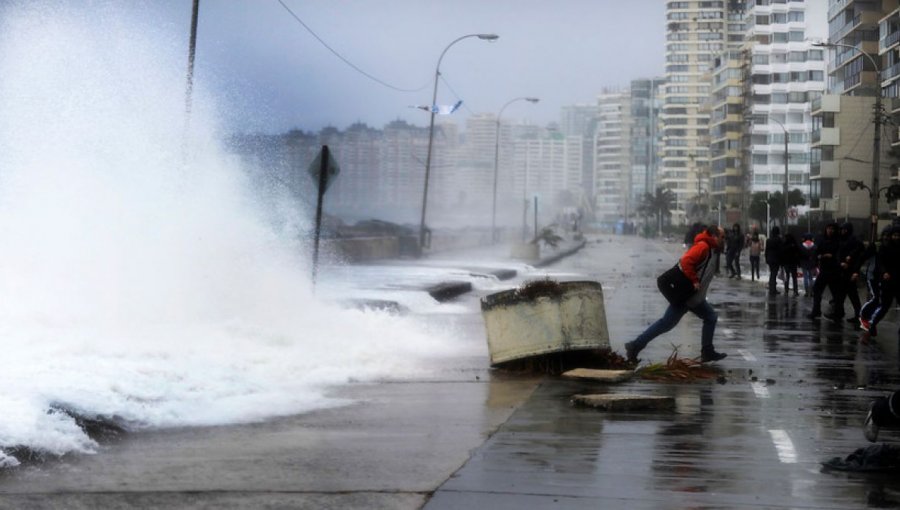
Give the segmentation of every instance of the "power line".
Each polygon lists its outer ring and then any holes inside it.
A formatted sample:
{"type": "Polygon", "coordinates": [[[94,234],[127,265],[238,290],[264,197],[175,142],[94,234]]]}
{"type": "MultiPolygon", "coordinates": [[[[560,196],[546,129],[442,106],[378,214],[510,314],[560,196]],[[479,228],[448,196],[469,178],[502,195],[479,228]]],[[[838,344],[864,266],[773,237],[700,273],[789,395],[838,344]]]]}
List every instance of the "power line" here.
{"type": "Polygon", "coordinates": [[[408,89],[397,87],[385,82],[374,76],[366,72],[351,62],[335,50],[329,45],[307,25],[285,4],[283,0],[276,0],[294,19],[328,50],[346,64],[356,71],[368,78],[388,88],[402,92],[417,92],[425,89],[430,83],[426,83],[417,89],[408,89]]]}
{"type": "MultiPolygon", "coordinates": [[[[444,77],[443,73],[440,73],[439,76],[441,80],[454,95],[458,101],[463,99],[459,95],[444,77]]],[[[466,102],[463,102],[462,107],[466,109],[470,114],[475,115],[475,114],[468,106],[466,102]]]]}

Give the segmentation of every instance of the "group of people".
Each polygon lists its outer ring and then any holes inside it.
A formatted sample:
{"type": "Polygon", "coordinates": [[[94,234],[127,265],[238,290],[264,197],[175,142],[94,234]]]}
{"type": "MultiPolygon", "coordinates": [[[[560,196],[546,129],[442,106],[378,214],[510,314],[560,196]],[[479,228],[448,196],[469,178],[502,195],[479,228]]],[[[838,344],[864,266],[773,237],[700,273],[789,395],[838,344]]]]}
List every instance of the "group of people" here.
{"type": "Polygon", "coordinates": [[[800,242],[791,232],[782,236],[778,227],[773,227],[770,237],[764,241],[757,230],[743,236],[740,225],[735,223],[726,238],[726,269],[729,278],[741,279],[741,254],[744,249],[749,250],[750,274],[751,280],[760,279],[760,264],[763,257],[769,269],[769,295],[778,295],[777,284],[778,275],[783,274],[785,293],[790,293],[792,285],[794,295],[798,297],[799,291],[797,278],[798,270],[802,270],[804,291],[808,296],[815,273],[814,244],[811,234],[805,234],[800,242]]]}
{"type": "Polygon", "coordinates": [[[751,266],[751,279],[759,279],[759,259],[763,256],[769,269],[768,295],[777,295],[777,275],[783,270],[785,294],[790,293],[792,283],[794,297],[799,295],[797,276],[798,269],[802,270],[805,294],[813,298],[813,308],[808,317],[815,320],[821,316],[821,304],[825,289],[829,289],[832,297],[832,312],[824,316],[837,322],[844,319],[844,301],[849,299],[855,313],[847,322],[857,323],[872,336],[877,336],[877,325],[885,316],[897,295],[897,283],[900,279],[900,225],[884,229],[879,245],[865,246],[853,233],[853,224],[829,223],[818,238],[806,233],[800,242],[791,232],[782,236],[778,227],[773,227],[769,238],[762,242],[757,231],[744,237],[739,224],[734,224],[728,235],[721,227],[695,224],[685,238],[691,240],[688,249],[680,258],[678,266],[694,287],[695,293],[684,303],[670,303],[662,318],[652,324],[634,340],[625,344],[627,359],[633,362],[650,341],[673,328],[689,310],[703,321],[701,340],[701,362],[722,360],[726,355],[713,349],[713,337],[718,316],[706,299],[707,291],[719,265],[719,256],[724,252],[726,256],[726,268],[729,278],[741,278],[740,255],[745,248],[749,250],[751,266]],[[867,283],[870,298],[865,304],[861,303],[857,287],[862,277],[867,283]]]}
{"type": "MultiPolygon", "coordinates": [[[[675,327],[687,312],[691,312],[703,321],[701,337],[701,363],[723,360],[727,355],[714,349],[713,338],[718,316],[706,299],[707,291],[719,265],[719,255],[725,252],[728,278],[741,278],[740,255],[744,248],[749,249],[752,279],[759,278],[760,257],[764,256],[769,269],[768,291],[770,295],[777,294],[776,277],[781,268],[785,274],[785,294],[789,293],[792,281],[794,296],[798,295],[797,280],[798,268],[802,269],[806,296],[812,288],[813,309],[808,317],[815,320],[821,316],[821,303],[826,287],[831,291],[833,309],[826,317],[840,322],[844,315],[844,301],[849,298],[855,314],[848,321],[856,323],[872,337],[877,336],[877,326],[898,297],[900,278],[900,223],[882,230],[879,242],[866,246],[854,236],[852,224],[829,223],[817,239],[807,233],[800,244],[790,232],[781,237],[778,227],[773,228],[770,236],[763,244],[757,231],[746,237],[742,235],[740,225],[735,224],[728,234],[720,227],[695,225],[686,238],[689,247],[679,260],[678,267],[695,288],[693,294],[684,302],[670,302],[663,316],[625,346],[628,361],[636,364],[640,353],[650,341],[675,327]],[[868,291],[868,301],[861,305],[858,288],[861,279],[865,279],[868,291]]],[[[865,437],[872,442],[877,440],[880,427],[900,428],[900,391],[895,391],[890,396],[878,398],[872,403],[864,424],[865,437]]]]}

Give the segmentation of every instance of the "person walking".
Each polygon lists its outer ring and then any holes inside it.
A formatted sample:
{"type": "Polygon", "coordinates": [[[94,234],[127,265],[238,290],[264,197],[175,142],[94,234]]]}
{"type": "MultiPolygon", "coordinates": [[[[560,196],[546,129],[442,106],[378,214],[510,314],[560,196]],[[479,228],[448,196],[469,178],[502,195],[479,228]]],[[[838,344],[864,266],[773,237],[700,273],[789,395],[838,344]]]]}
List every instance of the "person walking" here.
{"type": "Polygon", "coordinates": [[[754,230],[749,242],[749,259],[751,271],[751,280],[754,281],[760,278],[760,260],[763,249],[763,245],[758,232],[754,230]]]}
{"type": "Polygon", "coordinates": [[[807,233],[803,235],[803,240],[800,246],[801,257],[800,260],[800,266],[803,272],[804,294],[807,298],[812,295],[811,290],[817,268],[815,253],[815,244],[811,233],[807,233]]]}
{"type": "Polygon", "coordinates": [[[726,240],[726,267],[729,273],[729,278],[741,279],[741,274],[740,259],[741,253],[744,247],[745,240],[739,223],[735,223],[726,240]]]}
{"type": "Polygon", "coordinates": [[[715,351],[713,344],[713,338],[717,321],[717,314],[707,301],[706,296],[714,275],[715,263],[721,252],[724,244],[725,232],[721,227],[711,226],[697,235],[693,240],[693,244],[681,257],[679,265],[684,273],[692,282],[696,291],[684,304],[670,304],[661,318],[652,324],[634,340],[625,344],[625,348],[628,362],[638,363],[638,355],[650,341],[674,328],[689,310],[703,321],[701,337],[701,362],[712,362],[724,359],[728,355],[715,351]]]}
{"type": "Polygon", "coordinates": [[[786,296],[790,293],[790,283],[793,282],[793,293],[795,297],[799,295],[797,284],[797,271],[802,256],[800,246],[797,242],[796,238],[790,233],[785,233],[782,246],[779,256],[779,261],[785,272],[785,280],[784,284],[786,296]]]}
{"type": "Polygon", "coordinates": [[[859,268],[862,263],[862,256],[866,248],[853,233],[853,226],[849,222],[841,225],[840,230],[838,256],[840,270],[836,287],[838,291],[833,297],[835,301],[833,311],[824,317],[834,321],[841,321],[844,316],[844,298],[849,298],[854,311],[854,316],[848,319],[849,323],[857,324],[859,319],[859,313],[861,306],[858,290],[859,268]]]}
{"type": "Polygon", "coordinates": [[[838,224],[830,222],[825,228],[824,234],[815,241],[818,272],[813,287],[813,309],[807,317],[812,320],[821,317],[821,301],[826,287],[830,289],[833,297],[838,293],[836,287],[838,283],[840,269],[838,261],[838,252],[840,245],[837,235],[838,224]]]}
{"type": "Polygon", "coordinates": [[[900,227],[889,227],[889,240],[883,242],[876,255],[875,278],[878,284],[877,295],[861,309],[860,318],[860,326],[863,330],[868,331],[871,337],[877,336],[877,325],[884,317],[890,309],[900,287],[900,235],[900,227]],[[875,304],[870,305],[874,300],[875,304]]]}
{"type": "Polygon", "coordinates": [[[769,269],[768,293],[770,297],[778,294],[777,287],[777,277],[779,269],[781,266],[779,259],[783,242],[780,235],[780,228],[776,226],[771,229],[771,237],[767,239],[764,253],[766,262],[769,269]]]}

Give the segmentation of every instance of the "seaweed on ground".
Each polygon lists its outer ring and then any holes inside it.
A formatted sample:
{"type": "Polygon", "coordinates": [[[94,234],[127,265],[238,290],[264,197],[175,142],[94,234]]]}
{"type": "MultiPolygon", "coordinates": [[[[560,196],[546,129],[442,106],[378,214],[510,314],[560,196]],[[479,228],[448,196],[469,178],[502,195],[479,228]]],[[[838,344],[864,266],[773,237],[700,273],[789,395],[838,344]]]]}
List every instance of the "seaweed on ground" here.
{"type": "Polygon", "coordinates": [[[715,379],[721,375],[721,371],[714,367],[703,365],[697,358],[682,358],[678,357],[678,347],[673,344],[673,351],[665,363],[655,363],[639,368],[635,373],[643,379],[659,381],[692,382],[696,380],[715,379]]]}

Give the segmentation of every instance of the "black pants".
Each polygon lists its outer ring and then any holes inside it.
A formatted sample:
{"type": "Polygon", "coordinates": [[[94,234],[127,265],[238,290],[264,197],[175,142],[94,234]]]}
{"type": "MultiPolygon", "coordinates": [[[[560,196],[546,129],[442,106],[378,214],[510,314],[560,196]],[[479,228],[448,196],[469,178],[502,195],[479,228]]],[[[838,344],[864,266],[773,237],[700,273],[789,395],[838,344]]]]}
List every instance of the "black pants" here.
{"type": "Polygon", "coordinates": [[[785,276],[785,281],[784,285],[785,289],[785,293],[788,294],[790,290],[790,282],[793,281],[794,294],[798,294],[797,277],[797,266],[788,266],[784,266],[785,276]]]}
{"type": "Polygon", "coordinates": [[[769,293],[773,295],[777,293],[777,277],[780,266],[776,262],[775,264],[766,262],[769,268],[769,280],[768,285],[769,293]]]}
{"type": "Polygon", "coordinates": [[[821,271],[816,278],[813,287],[813,304],[812,315],[821,315],[821,302],[826,286],[834,297],[838,296],[840,292],[837,288],[839,285],[839,275],[835,272],[821,271]]]}
{"type": "Polygon", "coordinates": [[[844,317],[844,304],[845,298],[849,298],[854,311],[854,316],[858,318],[861,308],[861,304],[858,292],[857,282],[851,280],[851,274],[843,271],[837,276],[837,280],[835,287],[837,292],[833,292],[833,296],[835,300],[834,313],[836,317],[844,317]]]}
{"type": "Polygon", "coordinates": [[[760,279],[760,257],[751,255],[749,258],[750,262],[751,270],[751,280],[760,279]]]}
{"type": "Polygon", "coordinates": [[[734,276],[741,277],[740,256],[740,252],[728,252],[726,255],[726,267],[729,272],[729,276],[734,276]]]}

